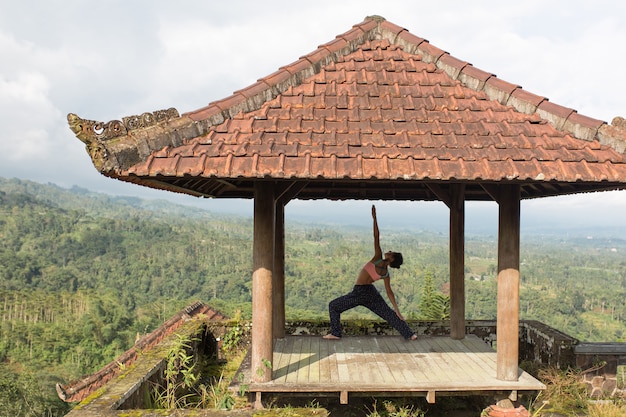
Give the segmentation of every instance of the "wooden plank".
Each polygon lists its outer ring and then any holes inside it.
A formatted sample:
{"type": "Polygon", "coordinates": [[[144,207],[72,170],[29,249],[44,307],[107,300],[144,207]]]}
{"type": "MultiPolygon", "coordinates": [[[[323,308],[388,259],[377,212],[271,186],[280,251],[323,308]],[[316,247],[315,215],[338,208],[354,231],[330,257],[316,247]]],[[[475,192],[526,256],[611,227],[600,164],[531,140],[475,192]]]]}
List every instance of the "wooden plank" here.
{"type": "MultiPolygon", "coordinates": [[[[429,391],[440,392],[470,392],[474,393],[500,391],[511,391],[519,388],[517,384],[503,385],[499,384],[497,380],[488,381],[483,385],[468,386],[464,385],[456,384],[452,381],[442,381],[430,383],[423,381],[415,381],[411,383],[405,383],[393,385],[387,385],[383,386],[374,382],[357,384],[345,383],[329,385],[331,384],[262,384],[254,383],[250,385],[250,391],[255,392],[259,391],[266,392],[306,392],[310,393],[325,392],[329,392],[336,393],[344,390],[348,392],[369,393],[425,393],[429,391]]],[[[519,391],[533,391],[538,389],[537,385],[532,387],[524,387],[519,391]]]]}
{"type": "Polygon", "coordinates": [[[319,378],[320,382],[330,381],[331,377],[330,370],[330,356],[331,354],[329,349],[328,340],[325,340],[320,337],[319,336],[316,340],[320,357],[319,360],[319,378]]]}
{"type": "MultiPolygon", "coordinates": [[[[471,336],[453,344],[453,348],[458,351],[458,361],[466,359],[467,363],[473,363],[472,367],[474,374],[474,378],[466,382],[462,389],[468,390],[472,388],[484,389],[490,387],[501,385],[503,390],[509,389],[502,383],[496,379],[496,356],[492,349],[484,342],[475,336],[471,336]]],[[[536,384],[537,380],[531,379],[536,382],[529,385],[534,387],[534,389],[540,389],[541,383],[536,384]]]]}
{"type": "Polygon", "coordinates": [[[338,380],[339,383],[344,382],[350,382],[350,373],[346,357],[345,345],[342,340],[332,341],[335,346],[338,380]]]}
{"type": "Polygon", "coordinates": [[[310,365],[311,349],[311,337],[301,337],[302,342],[301,347],[299,358],[297,364],[297,375],[296,379],[298,383],[305,384],[310,383],[309,378],[310,365]]]}
{"type": "Polygon", "coordinates": [[[302,348],[303,338],[299,337],[294,339],[292,346],[292,350],[289,356],[289,361],[288,372],[286,376],[285,383],[296,383],[297,381],[298,374],[302,348]]]}
{"type": "Polygon", "coordinates": [[[440,348],[442,352],[442,359],[445,363],[445,367],[454,371],[458,381],[475,381],[484,379],[484,373],[482,368],[476,364],[475,360],[468,360],[468,354],[460,353],[457,347],[458,343],[454,343],[452,339],[445,337],[437,337],[431,339],[433,343],[437,344],[440,348]]]}
{"type": "Polygon", "coordinates": [[[404,358],[412,361],[406,365],[410,367],[413,374],[413,379],[417,381],[424,381],[428,384],[437,383],[442,380],[441,374],[443,370],[439,363],[440,352],[434,352],[428,337],[419,339],[421,340],[408,342],[400,338],[394,342],[404,358]]]}
{"type": "Polygon", "coordinates": [[[315,365],[315,370],[313,374],[314,381],[319,383],[330,380],[330,372],[328,356],[330,355],[328,351],[328,343],[323,343],[327,341],[319,337],[314,336],[311,342],[311,346],[314,346],[312,350],[316,352],[317,357],[314,359],[318,362],[315,365]]]}
{"type": "Polygon", "coordinates": [[[447,338],[448,344],[451,348],[449,354],[457,365],[459,369],[463,370],[469,379],[470,380],[481,380],[489,377],[488,371],[487,373],[484,367],[472,357],[458,348],[461,344],[457,341],[447,338]]]}
{"type": "Polygon", "coordinates": [[[274,344],[273,367],[273,375],[272,379],[276,382],[284,382],[286,377],[289,363],[289,355],[287,352],[291,350],[291,343],[288,343],[294,339],[292,338],[284,338],[280,339],[277,339],[274,344]]]}
{"type": "Polygon", "coordinates": [[[449,364],[445,363],[445,358],[441,348],[436,341],[437,337],[428,337],[423,340],[424,345],[428,348],[429,352],[426,356],[429,364],[435,370],[434,375],[437,381],[446,380],[455,380],[459,378],[457,371],[452,369],[449,364]]]}
{"type": "MultiPolygon", "coordinates": [[[[445,357],[447,351],[452,352],[456,351],[456,359],[448,364],[447,368],[455,371],[463,368],[459,365],[467,361],[469,379],[468,377],[465,381],[465,385],[458,379],[461,375],[451,374],[455,376],[451,378],[459,389],[468,391],[501,385],[501,382],[495,379],[495,352],[485,343],[477,337],[472,335],[468,340],[455,341],[449,338],[433,338],[440,344],[445,341],[445,345],[442,348],[445,357]],[[473,349],[478,350],[478,354],[472,352],[466,347],[469,341],[473,349]],[[470,352],[470,357],[464,357],[464,350],[470,352]]],[[[527,389],[541,389],[542,384],[530,376],[530,384],[524,384],[527,389]]],[[[507,389],[510,387],[502,385],[502,389],[507,389]]],[[[526,379],[522,378],[521,382],[525,383],[526,379]]],[[[445,375],[450,378],[450,372],[445,375]]]]}
{"type": "Polygon", "coordinates": [[[496,352],[488,343],[484,341],[476,335],[467,335],[467,337],[458,345],[459,349],[463,349],[464,347],[469,348],[472,352],[479,353],[478,352],[495,354],[496,352]]]}
{"type": "Polygon", "coordinates": [[[483,381],[494,381],[496,374],[496,356],[494,351],[484,342],[475,336],[471,336],[456,344],[456,348],[467,357],[468,361],[476,362],[477,372],[481,372],[481,378],[483,381]]]}
{"type": "Polygon", "coordinates": [[[312,336],[309,336],[308,338],[310,342],[309,355],[310,353],[309,362],[309,383],[320,383],[320,362],[321,358],[320,351],[320,346],[319,342],[320,338],[312,336]]]}
{"type": "Polygon", "coordinates": [[[325,343],[327,347],[329,355],[328,358],[328,366],[330,373],[330,378],[329,383],[338,383],[340,379],[338,370],[338,366],[336,349],[336,345],[335,341],[329,340],[323,340],[322,343],[325,343]]]}
{"type": "Polygon", "coordinates": [[[378,367],[376,365],[373,353],[373,349],[375,346],[369,338],[357,337],[352,339],[351,344],[354,348],[353,348],[355,364],[358,368],[358,373],[359,375],[358,380],[365,383],[373,381],[382,381],[382,374],[378,371],[378,367]]]}
{"type": "Polygon", "coordinates": [[[431,381],[432,377],[427,360],[427,356],[423,354],[416,354],[415,349],[415,341],[407,341],[400,337],[387,337],[386,340],[389,347],[395,354],[395,365],[402,369],[403,382],[414,383],[421,380],[431,381]]]}
{"type": "Polygon", "coordinates": [[[384,351],[386,348],[386,344],[382,343],[379,337],[374,337],[372,341],[374,345],[372,356],[371,366],[376,366],[379,375],[379,379],[382,384],[392,384],[400,381],[395,377],[394,372],[388,361],[384,351]]]}
{"type": "Polygon", "coordinates": [[[427,344],[425,344],[423,340],[419,340],[408,342],[401,339],[396,343],[405,343],[400,346],[405,346],[411,354],[411,358],[414,363],[412,370],[414,377],[419,381],[424,381],[425,384],[431,384],[435,383],[440,379],[436,367],[433,366],[433,361],[428,351],[427,344]]]}
{"type": "Polygon", "coordinates": [[[360,383],[364,381],[363,376],[364,371],[360,365],[359,357],[358,355],[360,348],[358,345],[358,337],[343,337],[340,343],[344,346],[346,362],[349,370],[350,380],[353,384],[360,383]]]}
{"type": "Polygon", "coordinates": [[[496,352],[484,342],[475,336],[471,336],[461,340],[458,346],[463,351],[471,358],[477,362],[490,377],[495,377],[496,373],[496,352]]]}
{"type": "Polygon", "coordinates": [[[416,367],[415,364],[410,358],[406,358],[405,352],[401,352],[395,342],[395,337],[380,337],[379,341],[381,346],[384,346],[386,360],[391,370],[394,380],[396,384],[402,384],[415,380],[415,375],[412,368],[416,367]]]}

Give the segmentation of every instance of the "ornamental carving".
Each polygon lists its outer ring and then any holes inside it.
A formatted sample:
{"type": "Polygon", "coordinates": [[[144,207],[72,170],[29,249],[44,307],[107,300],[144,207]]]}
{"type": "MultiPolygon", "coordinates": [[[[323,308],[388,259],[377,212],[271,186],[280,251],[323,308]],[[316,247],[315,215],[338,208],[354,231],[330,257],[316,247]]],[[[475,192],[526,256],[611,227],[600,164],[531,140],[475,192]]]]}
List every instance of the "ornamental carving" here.
{"type": "Polygon", "coordinates": [[[623,130],[626,130],[626,119],[620,116],[615,116],[617,117],[613,118],[612,123],[611,123],[613,126],[623,130]]]}
{"type": "Polygon", "coordinates": [[[102,171],[105,165],[105,161],[109,155],[105,143],[110,140],[127,134],[135,130],[149,127],[161,122],[167,121],[179,117],[178,111],[173,108],[165,110],[160,110],[150,113],[147,112],[140,115],[125,117],[121,121],[117,120],[113,120],[106,123],[81,118],[75,114],[70,113],[67,117],[69,126],[78,138],[86,145],[87,151],[91,157],[94,164],[98,170],[102,171]]]}
{"type": "Polygon", "coordinates": [[[102,143],[108,140],[125,135],[134,130],[149,127],[161,122],[170,120],[179,117],[178,111],[174,108],[164,110],[158,110],[151,113],[147,112],[140,115],[136,115],[122,118],[122,121],[114,120],[105,123],[97,121],[82,119],[75,114],[68,114],[68,122],[71,129],[80,140],[89,146],[93,146],[98,143],[102,143]]]}

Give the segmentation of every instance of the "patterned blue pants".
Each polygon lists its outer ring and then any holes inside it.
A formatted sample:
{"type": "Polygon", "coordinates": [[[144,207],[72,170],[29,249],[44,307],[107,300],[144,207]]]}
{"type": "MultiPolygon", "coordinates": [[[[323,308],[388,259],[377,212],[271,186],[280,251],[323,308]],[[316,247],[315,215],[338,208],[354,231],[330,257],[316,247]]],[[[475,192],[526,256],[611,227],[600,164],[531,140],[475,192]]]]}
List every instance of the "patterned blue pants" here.
{"type": "Polygon", "coordinates": [[[330,325],[331,334],[337,337],[342,337],[342,327],[340,321],[341,313],[358,306],[364,306],[386,321],[399,332],[405,339],[409,339],[414,333],[410,328],[405,321],[401,320],[393,309],[389,307],[374,285],[355,285],[350,293],[332,300],[329,304],[330,325]]]}

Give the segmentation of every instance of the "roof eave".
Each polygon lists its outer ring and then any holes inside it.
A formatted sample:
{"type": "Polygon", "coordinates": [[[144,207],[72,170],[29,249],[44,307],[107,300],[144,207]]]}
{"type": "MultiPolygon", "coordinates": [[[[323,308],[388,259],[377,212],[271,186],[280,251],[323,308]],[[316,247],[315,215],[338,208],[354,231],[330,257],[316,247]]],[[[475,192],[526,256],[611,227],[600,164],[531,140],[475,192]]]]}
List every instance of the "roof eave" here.
{"type": "Polygon", "coordinates": [[[621,127],[608,125],[602,121],[578,114],[575,110],[551,103],[548,99],[525,91],[520,86],[503,81],[494,75],[475,68],[469,63],[456,58],[403,28],[393,24],[378,16],[371,16],[345,33],[289,65],[222,100],[216,101],[203,108],[181,115],[174,109],[163,110],[104,123],[83,119],[73,114],[67,116],[71,128],[79,139],[84,142],[95,166],[103,175],[151,187],[200,196],[205,195],[182,187],[174,187],[170,184],[153,178],[133,176],[133,168],[140,164],[148,164],[155,153],[180,146],[188,140],[206,135],[211,127],[232,118],[238,114],[257,110],[265,103],[291,88],[300,84],[302,80],[320,71],[325,65],[338,60],[340,56],[351,53],[367,40],[382,38],[401,46],[408,52],[420,55],[425,62],[431,63],[467,88],[483,92],[491,99],[510,106],[525,114],[534,114],[576,138],[608,145],[621,153],[625,153],[626,135],[621,127]]]}

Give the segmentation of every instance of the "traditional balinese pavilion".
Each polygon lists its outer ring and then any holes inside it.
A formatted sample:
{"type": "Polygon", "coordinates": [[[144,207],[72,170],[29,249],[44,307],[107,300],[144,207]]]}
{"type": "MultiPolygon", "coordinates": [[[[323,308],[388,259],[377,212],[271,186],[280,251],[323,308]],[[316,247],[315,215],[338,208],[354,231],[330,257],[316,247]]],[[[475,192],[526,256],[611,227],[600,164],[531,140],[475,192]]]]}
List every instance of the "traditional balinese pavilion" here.
{"type": "MultiPolygon", "coordinates": [[[[291,199],[443,201],[450,211],[450,252],[451,342],[466,340],[464,272],[464,215],[465,201],[495,201],[498,205],[497,346],[492,384],[486,389],[541,389],[541,383],[522,387],[518,359],[520,255],[520,200],[579,193],[623,189],[626,185],[625,132],[623,119],[617,117],[611,125],[556,104],[455,57],[381,17],[372,16],[289,65],[226,98],[211,103],[204,108],[180,114],[174,109],[152,112],[103,123],[68,115],[69,126],[86,146],[96,168],[105,176],[147,187],[202,197],[254,199],[254,229],[252,291],[253,324],[251,353],[252,391],[262,391],[275,382],[267,364],[276,359],[275,342],[285,336],[284,291],[284,209],[291,199]]],[[[446,390],[445,384],[424,391],[446,390]]],[[[323,380],[311,390],[323,391],[323,380]]]]}

